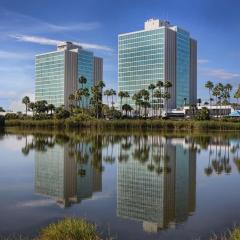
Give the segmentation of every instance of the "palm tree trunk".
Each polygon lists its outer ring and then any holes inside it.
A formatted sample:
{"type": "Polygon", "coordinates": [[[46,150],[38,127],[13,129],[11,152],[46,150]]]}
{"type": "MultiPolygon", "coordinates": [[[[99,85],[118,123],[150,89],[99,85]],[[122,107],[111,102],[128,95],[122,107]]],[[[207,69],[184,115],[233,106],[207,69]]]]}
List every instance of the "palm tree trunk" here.
{"type": "Polygon", "coordinates": [[[122,96],[120,99],[120,109],[122,113],[122,96]]]}

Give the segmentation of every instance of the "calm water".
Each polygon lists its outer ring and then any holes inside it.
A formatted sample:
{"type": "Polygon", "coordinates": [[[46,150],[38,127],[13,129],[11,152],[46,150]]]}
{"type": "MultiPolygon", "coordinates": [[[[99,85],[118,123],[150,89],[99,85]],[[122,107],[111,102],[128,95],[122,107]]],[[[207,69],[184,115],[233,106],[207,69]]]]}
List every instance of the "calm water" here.
{"type": "Polygon", "coordinates": [[[7,130],[0,134],[0,235],[6,235],[14,233],[30,236],[36,235],[40,228],[67,216],[82,217],[97,224],[105,236],[110,232],[110,235],[122,240],[134,239],[138,240],[145,239],[171,240],[178,239],[189,240],[198,238],[205,239],[213,232],[221,232],[237,223],[240,223],[240,210],[239,206],[240,198],[240,137],[231,135],[203,134],[189,135],[138,133],[107,133],[99,134],[91,132],[69,133],[26,132],[7,130]]]}

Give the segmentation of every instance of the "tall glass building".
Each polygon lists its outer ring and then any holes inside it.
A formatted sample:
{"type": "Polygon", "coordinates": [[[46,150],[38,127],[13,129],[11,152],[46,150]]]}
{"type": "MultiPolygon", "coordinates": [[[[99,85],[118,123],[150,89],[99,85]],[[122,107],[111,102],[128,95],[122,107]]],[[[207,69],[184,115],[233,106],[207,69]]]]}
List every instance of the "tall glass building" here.
{"type": "MultiPolygon", "coordinates": [[[[197,41],[190,38],[190,34],[186,31],[176,26],[172,26],[169,22],[151,19],[146,22],[144,30],[124,34],[120,34],[118,38],[118,91],[126,91],[132,96],[124,101],[129,104],[135,109],[135,104],[131,97],[138,91],[144,89],[148,89],[149,84],[155,84],[159,81],[163,82],[168,81],[172,82],[172,87],[168,90],[171,96],[168,105],[168,109],[174,109],[182,106],[186,103],[196,103],[197,95],[197,41]]],[[[166,104],[162,98],[161,102],[163,107],[166,107],[166,104]]],[[[153,105],[158,103],[157,101],[153,101],[153,105]]],[[[163,92],[166,90],[162,89],[160,90],[163,92]]]]}
{"type": "Polygon", "coordinates": [[[57,107],[63,105],[68,107],[70,103],[68,99],[69,95],[81,87],[78,80],[83,75],[87,80],[85,87],[89,89],[95,84],[99,81],[103,79],[103,62],[102,58],[95,57],[93,53],[89,51],[82,49],[82,47],[74,45],[70,42],[64,42],[57,46],[57,51],[41,54],[36,56],[35,67],[35,97],[36,101],[45,100],[50,104],[53,104],[57,107]]]}

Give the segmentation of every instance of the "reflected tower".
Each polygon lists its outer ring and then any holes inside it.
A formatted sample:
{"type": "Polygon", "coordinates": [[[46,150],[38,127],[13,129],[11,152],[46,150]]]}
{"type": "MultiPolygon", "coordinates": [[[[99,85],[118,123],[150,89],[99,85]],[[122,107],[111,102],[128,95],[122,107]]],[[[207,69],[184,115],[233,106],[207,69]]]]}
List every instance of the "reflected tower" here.
{"type": "MultiPolygon", "coordinates": [[[[128,151],[129,159],[126,163],[118,163],[118,177],[117,216],[127,218],[143,222],[144,231],[151,232],[155,232],[173,225],[178,222],[185,221],[190,213],[194,212],[195,208],[196,180],[196,151],[188,148],[185,144],[185,139],[168,139],[161,137],[152,137],[147,140],[149,148],[149,156],[145,162],[141,162],[134,158],[132,153],[140,147],[136,144],[128,151]],[[152,168],[148,167],[150,162],[152,168]]],[[[141,154],[138,155],[141,159],[141,154]]]]}
{"type": "Polygon", "coordinates": [[[93,167],[89,152],[90,144],[84,144],[71,146],[68,144],[61,145],[56,145],[52,148],[50,148],[43,152],[39,151],[35,151],[35,192],[39,194],[45,195],[56,200],[60,207],[69,207],[73,203],[77,203],[84,199],[92,197],[93,192],[101,191],[102,187],[102,174],[93,167]],[[89,159],[85,158],[89,155],[89,159]]]}

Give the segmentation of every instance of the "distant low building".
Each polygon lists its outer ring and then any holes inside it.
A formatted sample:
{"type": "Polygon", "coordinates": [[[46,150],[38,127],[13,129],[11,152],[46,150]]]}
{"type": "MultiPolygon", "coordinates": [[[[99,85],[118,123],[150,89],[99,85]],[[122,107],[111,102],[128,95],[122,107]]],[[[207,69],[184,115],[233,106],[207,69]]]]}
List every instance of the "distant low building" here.
{"type": "MultiPolygon", "coordinates": [[[[197,106],[197,108],[198,110],[203,108],[207,108],[209,110],[210,116],[215,117],[223,116],[227,116],[231,113],[234,112],[234,108],[230,105],[221,105],[223,106],[217,105],[199,105],[201,106],[197,106]]],[[[189,106],[185,106],[182,111],[183,111],[185,116],[187,116],[191,115],[191,111],[189,106]]]]}

